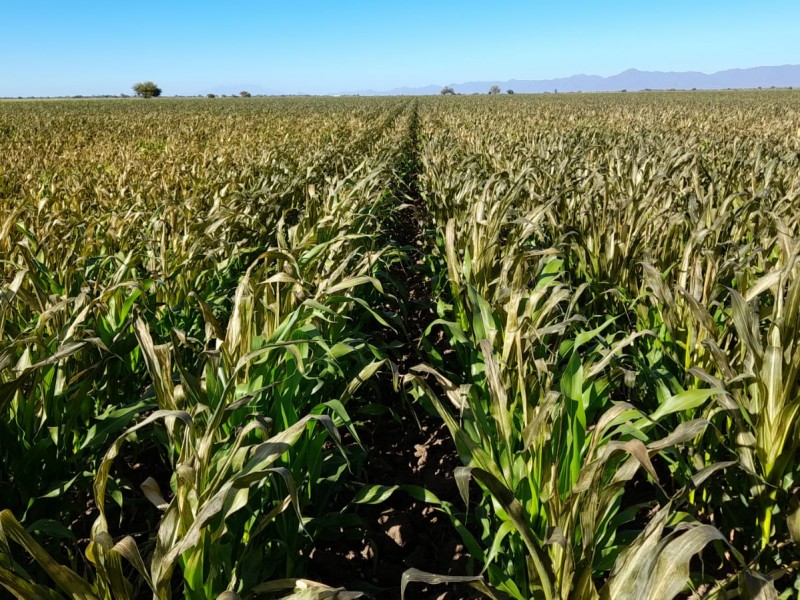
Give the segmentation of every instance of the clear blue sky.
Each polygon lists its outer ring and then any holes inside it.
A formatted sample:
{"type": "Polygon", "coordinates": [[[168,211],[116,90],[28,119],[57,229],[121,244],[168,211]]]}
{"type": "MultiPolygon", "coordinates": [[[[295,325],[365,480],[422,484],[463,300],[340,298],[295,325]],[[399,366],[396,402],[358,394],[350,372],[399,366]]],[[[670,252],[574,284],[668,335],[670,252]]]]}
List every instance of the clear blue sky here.
{"type": "Polygon", "coordinates": [[[643,70],[693,70],[712,72],[729,68],[800,63],[800,0],[675,0],[661,4],[649,1],[496,0],[492,2],[416,0],[395,1],[299,0],[161,1],[3,0],[0,6],[0,96],[129,93],[133,82],[149,79],[160,85],[166,95],[202,93],[223,86],[248,86],[255,91],[325,93],[507,79],[545,79],[582,73],[609,76],[631,67],[643,70]]]}

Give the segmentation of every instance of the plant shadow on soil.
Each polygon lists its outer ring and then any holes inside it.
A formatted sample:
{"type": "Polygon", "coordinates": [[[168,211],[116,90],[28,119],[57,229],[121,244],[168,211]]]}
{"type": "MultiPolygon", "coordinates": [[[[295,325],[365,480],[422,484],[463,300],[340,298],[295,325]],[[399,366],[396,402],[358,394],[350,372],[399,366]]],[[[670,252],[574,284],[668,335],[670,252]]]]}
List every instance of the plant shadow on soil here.
{"type": "MultiPolygon", "coordinates": [[[[427,503],[416,500],[404,492],[398,490],[384,502],[374,505],[354,505],[349,509],[359,516],[361,523],[351,528],[341,528],[336,539],[318,540],[308,556],[308,578],[331,585],[368,592],[378,600],[395,600],[401,597],[399,587],[403,572],[412,568],[440,575],[468,575],[470,560],[458,534],[446,515],[427,503]]],[[[411,485],[423,487],[444,501],[463,506],[453,476],[454,469],[461,464],[451,439],[444,425],[434,417],[425,415],[419,425],[409,416],[403,416],[399,422],[387,419],[364,427],[362,443],[370,450],[364,466],[364,473],[374,474],[371,484],[388,485],[411,485]]],[[[465,585],[428,585],[409,583],[405,597],[412,599],[466,600],[484,597],[465,585]]]]}

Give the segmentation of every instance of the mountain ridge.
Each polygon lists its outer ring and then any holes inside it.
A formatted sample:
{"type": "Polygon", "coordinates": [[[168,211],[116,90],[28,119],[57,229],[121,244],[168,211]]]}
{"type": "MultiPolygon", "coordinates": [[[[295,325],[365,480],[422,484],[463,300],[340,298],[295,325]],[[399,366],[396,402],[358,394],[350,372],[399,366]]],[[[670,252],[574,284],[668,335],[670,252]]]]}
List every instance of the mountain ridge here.
{"type": "MultiPolygon", "coordinates": [[[[498,85],[502,90],[511,89],[517,93],[576,92],[606,92],[619,91],[715,89],[753,89],[761,87],[800,87],[800,64],[787,64],[783,65],[728,69],[708,74],[697,71],[645,71],[634,68],[629,68],[617,74],[606,77],[596,75],[578,74],[567,77],[539,80],[512,79],[504,81],[479,81],[446,84],[460,94],[486,93],[491,86],[498,85]]],[[[444,85],[432,85],[416,87],[399,87],[384,91],[363,90],[352,93],[359,95],[423,95],[438,94],[444,85]]]]}

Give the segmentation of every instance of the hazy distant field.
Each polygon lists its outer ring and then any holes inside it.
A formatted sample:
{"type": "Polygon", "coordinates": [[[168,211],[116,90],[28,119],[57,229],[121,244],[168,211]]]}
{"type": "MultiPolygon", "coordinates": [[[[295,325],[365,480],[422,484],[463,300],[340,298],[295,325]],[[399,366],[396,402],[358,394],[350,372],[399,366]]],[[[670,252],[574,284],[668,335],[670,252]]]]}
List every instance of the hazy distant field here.
{"type": "Polygon", "coordinates": [[[466,584],[491,598],[666,599],[675,597],[784,598],[800,591],[800,380],[800,91],[758,91],[363,98],[262,98],[0,101],[0,583],[17,598],[334,598],[332,587],[397,598],[405,571],[406,598],[467,597],[466,584]]]}

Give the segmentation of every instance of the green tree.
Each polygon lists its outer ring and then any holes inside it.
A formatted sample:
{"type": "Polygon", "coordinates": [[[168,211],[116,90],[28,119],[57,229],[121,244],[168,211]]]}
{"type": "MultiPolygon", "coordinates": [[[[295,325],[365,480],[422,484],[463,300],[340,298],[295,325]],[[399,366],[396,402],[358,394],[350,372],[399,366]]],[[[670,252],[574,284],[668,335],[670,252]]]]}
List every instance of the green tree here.
{"type": "Polygon", "coordinates": [[[450,86],[446,86],[441,89],[440,94],[443,95],[454,95],[456,94],[455,90],[451,87],[450,86]]]}
{"type": "Polygon", "coordinates": [[[239,95],[244,98],[248,98],[252,96],[250,92],[246,91],[241,91],[239,95]]]}
{"type": "Polygon", "coordinates": [[[507,89],[506,92],[508,94],[513,94],[515,93],[513,89],[507,89]]]}
{"type": "Polygon", "coordinates": [[[136,93],[136,95],[144,98],[157,97],[161,95],[162,91],[154,82],[150,81],[136,83],[132,86],[132,90],[136,93]]]}
{"type": "Polygon", "coordinates": [[[495,85],[492,85],[488,93],[491,95],[497,95],[501,93],[501,90],[499,86],[495,85]]]}

